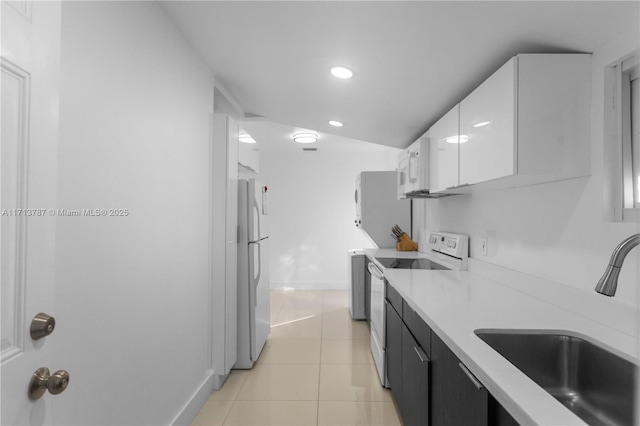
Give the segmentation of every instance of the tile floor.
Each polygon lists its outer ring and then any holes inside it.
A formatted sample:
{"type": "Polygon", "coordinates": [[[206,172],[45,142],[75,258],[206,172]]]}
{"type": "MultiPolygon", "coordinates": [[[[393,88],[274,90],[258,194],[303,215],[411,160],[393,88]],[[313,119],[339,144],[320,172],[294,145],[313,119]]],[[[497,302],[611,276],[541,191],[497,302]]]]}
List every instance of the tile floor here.
{"type": "Polygon", "coordinates": [[[212,425],[401,425],[400,421],[388,390],[380,385],[369,349],[369,329],[364,321],[353,321],[349,316],[347,291],[271,291],[271,333],[258,361],[252,370],[233,370],[221,389],[213,393],[191,424],[193,426],[212,425]]]}

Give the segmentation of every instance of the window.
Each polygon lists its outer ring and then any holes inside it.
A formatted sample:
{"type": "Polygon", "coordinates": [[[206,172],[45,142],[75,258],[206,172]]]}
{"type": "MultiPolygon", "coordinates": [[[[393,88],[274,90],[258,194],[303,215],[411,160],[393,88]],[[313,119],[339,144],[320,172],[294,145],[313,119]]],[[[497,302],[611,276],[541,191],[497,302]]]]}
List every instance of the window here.
{"type": "Polygon", "coordinates": [[[606,72],[607,82],[607,89],[605,114],[607,146],[612,148],[606,157],[611,168],[612,196],[614,220],[624,222],[634,222],[640,219],[640,87],[638,53],[610,65],[606,72]]]}
{"type": "Polygon", "coordinates": [[[640,112],[638,102],[639,81],[638,78],[638,66],[637,61],[629,66],[629,61],[624,61],[621,66],[621,111],[622,115],[621,120],[621,124],[623,172],[623,191],[624,197],[623,204],[624,208],[636,208],[640,207],[640,160],[640,143],[638,142],[639,122],[638,115],[640,112]]]}
{"type": "Polygon", "coordinates": [[[630,125],[631,135],[631,143],[633,163],[634,200],[634,207],[639,208],[640,206],[640,120],[640,83],[638,66],[630,75],[630,92],[631,98],[630,107],[631,121],[630,125]]]}

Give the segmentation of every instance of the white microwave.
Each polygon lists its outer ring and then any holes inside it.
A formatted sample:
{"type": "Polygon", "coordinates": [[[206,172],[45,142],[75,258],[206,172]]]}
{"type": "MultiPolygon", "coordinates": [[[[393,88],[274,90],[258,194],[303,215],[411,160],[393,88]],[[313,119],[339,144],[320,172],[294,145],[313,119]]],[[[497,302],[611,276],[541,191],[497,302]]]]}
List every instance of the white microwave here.
{"type": "Polygon", "coordinates": [[[428,183],[429,173],[429,138],[426,133],[414,142],[399,155],[398,166],[398,198],[423,197],[429,194],[429,187],[428,183]]]}

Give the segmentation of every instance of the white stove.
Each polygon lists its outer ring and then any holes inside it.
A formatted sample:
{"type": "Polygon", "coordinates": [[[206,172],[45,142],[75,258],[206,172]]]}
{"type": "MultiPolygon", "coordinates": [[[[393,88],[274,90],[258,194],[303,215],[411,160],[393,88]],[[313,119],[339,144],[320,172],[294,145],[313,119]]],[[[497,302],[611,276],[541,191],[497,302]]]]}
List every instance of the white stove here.
{"type": "Polygon", "coordinates": [[[398,258],[376,258],[377,263],[383,266],[383,270],[379,268],[372,262],[368,262],[368,269],[371,274],[370,327],[371,334],[370,347],[382,386],[388,387],[388,382],[386,376],[386,345],[385,341],[386,309],[386,303],[384,269],[420,269],[443,270],[466,270],[469,250],[469,237],[465,235],[440,232],[435,232],[430,234],[427,247],[428,251],[425,258],[406,259],[398,258]]]}
{"type": "Polygon", "coordinates": [[[466,270],[469,252],[469,237],[466,235],[441,232],[434,232],[430,234],[427,245],[427,253],[428,259],[436,262],[455,270],[466,270]]]}

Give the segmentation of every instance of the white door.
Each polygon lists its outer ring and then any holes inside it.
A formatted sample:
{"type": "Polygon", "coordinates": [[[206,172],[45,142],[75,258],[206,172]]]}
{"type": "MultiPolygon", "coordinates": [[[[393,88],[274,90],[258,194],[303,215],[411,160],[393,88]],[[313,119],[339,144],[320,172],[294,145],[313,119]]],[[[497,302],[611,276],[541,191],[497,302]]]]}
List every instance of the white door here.
{"type": "Polygon", "coordinates": [[[66,366],[51,365],[53,355],[51,349],[57,332],[38,340],[32,340],[30,333],[31,319],[41,311],[55,317],[54,294],[57,166],[61,4],[57,2],[32,2],[26,1],[2,1],[2,37],[1,82],[2,86],[1,183],[1,301],[2,305],[1,402],[1,423],[9,425],[51,423],[51,412],[57,398],[64,398],[69,394],[52,395],[47,392],[37,401],[30,400],[27,393],[29,380],[37,368],[46,367],[53,372],[66,366]]]}

